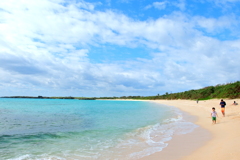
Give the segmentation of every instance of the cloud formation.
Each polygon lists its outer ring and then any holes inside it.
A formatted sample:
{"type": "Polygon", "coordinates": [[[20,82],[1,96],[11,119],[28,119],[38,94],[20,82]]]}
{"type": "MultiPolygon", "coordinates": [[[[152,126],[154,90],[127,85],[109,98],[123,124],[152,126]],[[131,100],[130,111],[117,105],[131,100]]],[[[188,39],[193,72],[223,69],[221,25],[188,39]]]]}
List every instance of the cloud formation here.
{"type": "Polygon", "coordinates": [[[145,9],[149,9],[153,7],[158,9],[161,10],[165,9],[167,4],[167,1],[162,1],[164,2],[154,2],[151,4],[145,7],[145,9]]]}
{"type": "MultiPolygon", "coordinates": [[[[240,61],[239,16],[233,13],[218,16],[207,17],[196,15],[190,15],[183,11],[187,6],[186,1],[176,1],[181,10],[177,10],[163,16],[141,20],[111,9],[101,10],[95,9],[104,3],[91,3],[83,1],[48,0],[25,1],[11,0],[2,0],[0,4],[0,82],[1,96],[12,95],[72,96],[102,96],[155,95],[159,93],[182,91],[239,80],[240,74],[240,61]],[[115,48],[116,52],[110,53],[116,57],[123,56],[121,60],[115,59],[111,61],[103,59],[99,61],[95,57],[108,57],[111,48],[115,48]],[[125,53],[120,51],[128,49],[132,59],[124,59],[125,53]],[[144,53],[147,57],[138,54],[138,50],[144,47],[144,53]]],[[[163,10],[167,7],[168,1],[158,2],[153,1],[146,5],[149,10],[153,7],[163,10]]],[[[230,1],[234,3],[239,1],[230,1]]]]}

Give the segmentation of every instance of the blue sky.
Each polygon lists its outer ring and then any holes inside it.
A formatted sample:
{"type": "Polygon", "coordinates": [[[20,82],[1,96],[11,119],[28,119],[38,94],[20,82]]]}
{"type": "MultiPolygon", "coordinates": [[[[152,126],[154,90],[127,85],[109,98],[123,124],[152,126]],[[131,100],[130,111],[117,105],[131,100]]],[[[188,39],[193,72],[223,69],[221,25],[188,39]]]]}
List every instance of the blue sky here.
{"type": "Polygon", "coordinates": [[[0,0],[0,96],[12,96],[16,95],[29,96],[83,96],[90,97],[113,96],[146,96],[197,89],[208,86],[238,81],[240,76],[240,0],[173,0],[169,1],[139,0],[104,0],[100,1],[92,0],[85,1],[81,0],[0,0]]]}

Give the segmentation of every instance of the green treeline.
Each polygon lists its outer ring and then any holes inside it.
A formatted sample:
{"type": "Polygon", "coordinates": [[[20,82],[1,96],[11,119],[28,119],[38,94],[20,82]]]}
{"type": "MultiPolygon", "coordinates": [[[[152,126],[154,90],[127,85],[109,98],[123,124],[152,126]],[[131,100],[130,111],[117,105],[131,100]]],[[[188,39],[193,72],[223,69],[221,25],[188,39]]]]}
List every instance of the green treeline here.
{"type": "Polygon", "coordinates": [[[162,95],[150,96],[132,96],[112,97],[70,97],[72,96],[66,97],[46,97],[40,96],[36,97],[26,96],[19,96],[1,97],[4,98],[29,98],[48,99],[70,99],[87,100],[106,99],[126,99],[145,100],[149,100],[168,99],[166,100],[175,99],[180,99],[205,100],[215,98],[230,98],[228,99],[240,98],[240,81],[236,81],[238,82],[224,84],[220,84],[215,86],[209,86],[201,89],[185,91],[185,92],[174,93],[170,93],[166,92],[166,93],[162,95]]]}
{"type": "Polygon", "coordinates": [[[201,89],[185,91],[185,92],[174,93],[170,93],[166,92],[166,93],[162,95],[150,96],[144,96],[146,97],[138,96],[132,96],[112,97],[102,97],[99,99],[127,99],[146,100],[153,100],[168,99],[166,100],[175,99],[179,99],[204,100],[216,98],[230,98],[228,99],[240,98],[240,81],[237,81],[237,82],[225,84],[221,84],[214,86],[209,86],[201,89]]]}
{"type": "Polygon", "coordinates": [[[134,97],[133,96],[127,97],[123,97],[126,99],[142,99],[149,100],[166,99],[170,100],[171,99],[192,99],[205,100],[215,98],[228,98],[232,99],[236,98],[240,98],[240,81],[237,81],[237,82],[213,86],[209,86],[201,89],[185,91],[186,92],[173,93],[169,94],[168,92],[162,95],[153,96],[141,97],[138,96],[134,97]]]}

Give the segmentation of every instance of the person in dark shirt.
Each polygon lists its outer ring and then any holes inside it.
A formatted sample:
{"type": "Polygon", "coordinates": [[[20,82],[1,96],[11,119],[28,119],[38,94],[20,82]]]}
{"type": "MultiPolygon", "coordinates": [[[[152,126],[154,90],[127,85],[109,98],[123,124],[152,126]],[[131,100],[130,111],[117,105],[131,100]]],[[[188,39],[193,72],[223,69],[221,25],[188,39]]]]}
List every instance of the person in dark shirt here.
{"type": "Polygon", "coordinates": [[[235,100],[234,103],[231,105],[238,105],[238,102],[237,104],[235,100]]]}
{"type": "Polygon", "coordinates": [[[222,99],[220,103],[222,115],[225,117],[225,110],[226,102],[222,99]]]}

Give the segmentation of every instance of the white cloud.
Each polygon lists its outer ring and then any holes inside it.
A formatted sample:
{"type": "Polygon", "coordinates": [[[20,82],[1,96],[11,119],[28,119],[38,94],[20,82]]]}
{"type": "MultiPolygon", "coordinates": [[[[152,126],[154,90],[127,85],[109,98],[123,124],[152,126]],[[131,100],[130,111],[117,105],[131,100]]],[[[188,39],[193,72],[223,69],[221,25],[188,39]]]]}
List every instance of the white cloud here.
{"type": "Polygon", "coordinates": [[[161,10],[167,9],[165,8],[168,6],[170,7],[174,6],[178,8],[183,11],[185,10],[185,4],[186,6],[185,2],[186,4],[185,0],[180,0],[176,2],[172,1],[166,1],[154,2],[151,4],[146,6],[145,8],[146,10],[148,9],[155,8],[161,10]]]}
{"type": "Polygon", "coordinates": [[[153,7],[157,9],[162,10],[166,8],[168,2],[167,1],[164,1],[160,2],[154,2],[151,4],[146,6],[145,9],[149,9],[153,7]]]}
{"type": "MultiPolygon", "coordinates": [[[[192,17],[186,16],[182,13],[176,13],[153,20],[141,21],[137,21],[124,15],[109,10],[104,12],[96,11],[94,5],[83,1],[78,3],[70,2],[62,5],[65,1],[56,0],[54,1],[42,0],[32,2],[12,0],[11,2],[5,0],[0,2],[0,6],[5,9],[0,11],[0,88],[4,94],[38,94],[45,93],[49,95],[60,94],[64,96],[84,94],[88,96],[120,95],[133,94],[150,95],[155,92],[156,94],[160,92],[185,90],[183,88],[195,88],[207,85],[221,83],[228,81],[237,80],[240,75],[238,68],[240,67],[238,61],[240,56],[239,40],[223,41],[205,35],[202,28],[208,32],[217,34],[222,33],[221,30],[226,29],[233,33],[239,24],[234,18],[225,16],[218,18],[192,17]],[[140,59],[122,62],[118,61],[110,63],[93,63],[88,55],[92,52],[93,47],[99,47],[107,44],[119,47],[136,47],[143,46],[151,50],[158,50],[156,53],[152,51],[152,59],[140,59]],[[15,88],[15,90],[11,89],[6,88],[15,88]]],[[[156,2],[151,5],[165,9],[167,2],[156,2]]]]}
{"type": "Polygon", "coordinates": [[[208,32],[214,33],[218,33],[225,29],[230,30],[234,27],[231,26],[236,26],[238,22],[237,21],[234,17],[228,16],[221,16],[223,17],[215,18],[211,18],[199,17],[195,17],[194,21],[196,22],[196,26],[199,26],[204,29],[208,32]]]}
{"type": "Polygon", "coordinates": [[[186,7],[186,3],[185,0],[178,0],[180,1],[172,4],[174,5],[180,9],[180,10],[184,11],[186,7]]]}
{"type": "Polygon", "coordinates": [[[214,2],[219,3],[224,3],[229,2],[233,3],[236,2],[240,2],[240,0],[214,0],[214,2]]]}
{"type": "Polygon", "coordinates": [[[165,1],[163,2],[154,2],[153,5],[155,8],[162,10],[166,8],[167,2],[165,1]]]}

